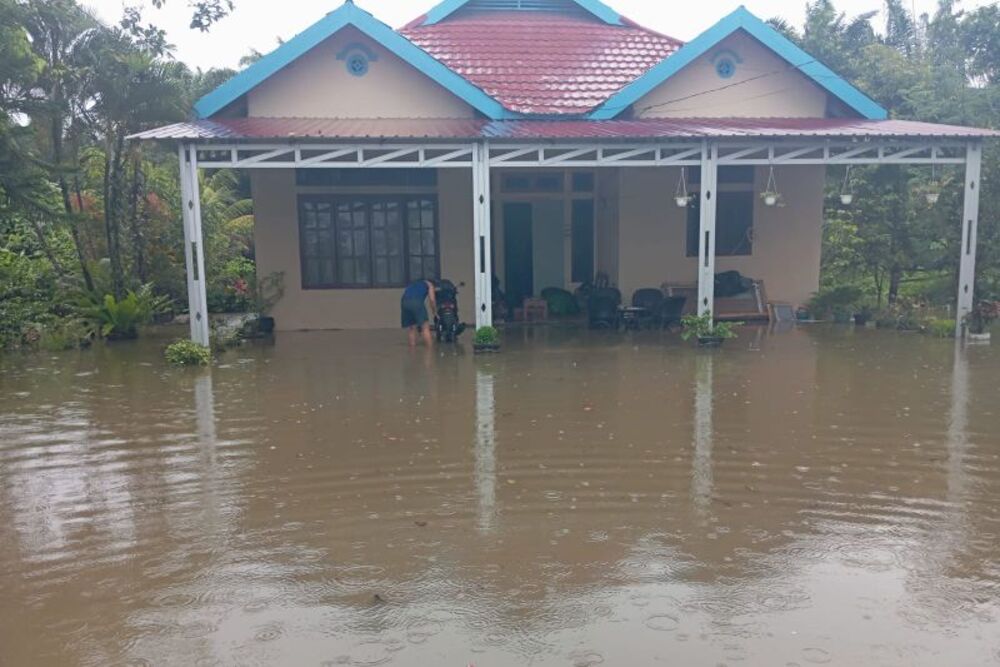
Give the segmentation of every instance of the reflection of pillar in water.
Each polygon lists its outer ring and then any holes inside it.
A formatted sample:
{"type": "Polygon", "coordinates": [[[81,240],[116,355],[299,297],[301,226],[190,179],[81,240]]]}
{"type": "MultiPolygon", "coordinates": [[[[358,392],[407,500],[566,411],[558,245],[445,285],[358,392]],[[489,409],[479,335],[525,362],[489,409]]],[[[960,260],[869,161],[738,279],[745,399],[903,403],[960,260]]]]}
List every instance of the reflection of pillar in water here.
{"type": "Polygon", "coordinates": [[[496,514],[496,447],[494,377],[489,373],[477,368],[476,436],[475,457],[475,482],[478,495],[478,529],[483,532],[488,532],[494,529],[496,514]]]}
{"type": "Polygon", "coordinates": [[[692,498],[696,511],[705,512],[710,504],[713,490],[712,452],[713,440],[713,354],[697,354],[696,363],[693,445],[694,449],[692,477],[692,498]]]}
{"type": "Polygon", "coordinates": [[[958,343],[955,347],[955,355],[951,387],[951,406],[949,414],[947,441],[948,454],[947,485],[948,500],[957,507],[963,507],[967,488],[967,476],[965,468],[965,461],[968,445],[969,366],[964,346],[958,343]]]}
{"type": "Polygon", "coordinates": [[[207,527],[218,523],[219,514],[218,491],[219,487],[217,459],[215,411],[213,382],[211,371],[206,370],[194,381],[194,393],[197,433],[197,440],[201,454],[200,472],[202,483],[203,502],[202,507],[202,520],[207,527]]]}
{"type": "Polygon", "coordinates": [[[210,455],[213,465],[215,456],[216,433],[213,385],[211,371],[206,371],[195,380],[194,387],[194,393],[198,435],[198,441],[203,449],[203,454],[210,455]]]}

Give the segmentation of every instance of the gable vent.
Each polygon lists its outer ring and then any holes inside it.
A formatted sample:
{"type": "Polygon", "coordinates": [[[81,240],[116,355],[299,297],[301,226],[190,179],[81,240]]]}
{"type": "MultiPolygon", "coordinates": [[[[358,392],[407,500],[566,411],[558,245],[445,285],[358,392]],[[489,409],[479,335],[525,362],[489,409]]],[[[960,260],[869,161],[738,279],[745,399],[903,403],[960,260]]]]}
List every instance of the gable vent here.
{"type": "Polygon", "coordinates": [[[572,0],[471,0],[457,13],[466,14],[499,11],[527,11],[556,12],[562,14],[584,17],[593,17],[588,11],[572,0]]]}

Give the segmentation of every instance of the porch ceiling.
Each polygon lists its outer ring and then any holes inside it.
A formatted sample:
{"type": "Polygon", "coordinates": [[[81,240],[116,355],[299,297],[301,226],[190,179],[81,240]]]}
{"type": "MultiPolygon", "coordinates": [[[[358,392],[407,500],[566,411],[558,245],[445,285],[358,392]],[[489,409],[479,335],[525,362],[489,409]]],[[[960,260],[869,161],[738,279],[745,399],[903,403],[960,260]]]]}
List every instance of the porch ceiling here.
{"type": "Polygon", "coordinates": [[[870,138],[937,138],[968,139],[1000,137],[1000,132],[986,129],[899,120],[769,118],[712,118],[613,120],[512,120],[494,121],[486,119],[347,119],[254,117],[188,121],[136,133],[131,138],[141,140],[212,142],[325,140],[332,141],[477,141],[570,141],[591,140],[610,141],[771,138],[865,139],[870,138]]]}

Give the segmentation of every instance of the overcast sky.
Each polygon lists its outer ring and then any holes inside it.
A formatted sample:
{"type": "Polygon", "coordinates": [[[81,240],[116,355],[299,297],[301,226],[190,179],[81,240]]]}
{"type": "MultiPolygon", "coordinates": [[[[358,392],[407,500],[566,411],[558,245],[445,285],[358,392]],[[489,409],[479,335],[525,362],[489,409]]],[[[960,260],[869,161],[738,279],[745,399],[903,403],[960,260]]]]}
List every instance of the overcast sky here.
{"type": "MultiPolygon", "coordinates": [[[[188,28],[190,13],[187,0],[166,0],[166,8],[154,10],[149,0],[82,0],[83,4],[92,7],[106,22],[118,22],[124,5],[145,5],[147,19],[167,30],[169,40],[176,46],[176,57],[194,67],[236,67],[239,59],[253,49],[266,53],[275,48],[278,38],[288,39],[340,5],[339,0],[235,0],[236,10],[206,34],[188,28]]],[[[624,15],[650,28],[685,41],[693,38],[740,4],[739,0],[700,0],[681,2],[674,0],[611,0],[607,3],[624,15]]],[[[427,11],[438,0],[357,0],[357,4],[393,27],[398,27],[427,11]]],[[[804,19],[805,0],[742,0],[748,9],[763,19],[780,16],[800,27],[804,19]]],[[[881,0],[834,0],[840,10],[852,15],[881,8],[881,0]]],[[[918,13],[933,12],[937,0],[910,0],[918,13]]],[[[986,4],[988,0],[965,0],[959,6],[967,9],[986,4]]]]}

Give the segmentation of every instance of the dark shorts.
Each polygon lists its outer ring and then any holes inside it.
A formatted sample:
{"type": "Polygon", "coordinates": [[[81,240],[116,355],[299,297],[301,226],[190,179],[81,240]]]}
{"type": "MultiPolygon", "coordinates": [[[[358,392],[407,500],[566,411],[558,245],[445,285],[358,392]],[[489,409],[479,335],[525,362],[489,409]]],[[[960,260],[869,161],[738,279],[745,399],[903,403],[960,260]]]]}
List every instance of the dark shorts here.
{"type": "Polygon", "coordinates": [[[423,300],[403,300],[401,303],[401,324],[403,328],[418,327],[429,321],[427,310],[423,300]]]}

